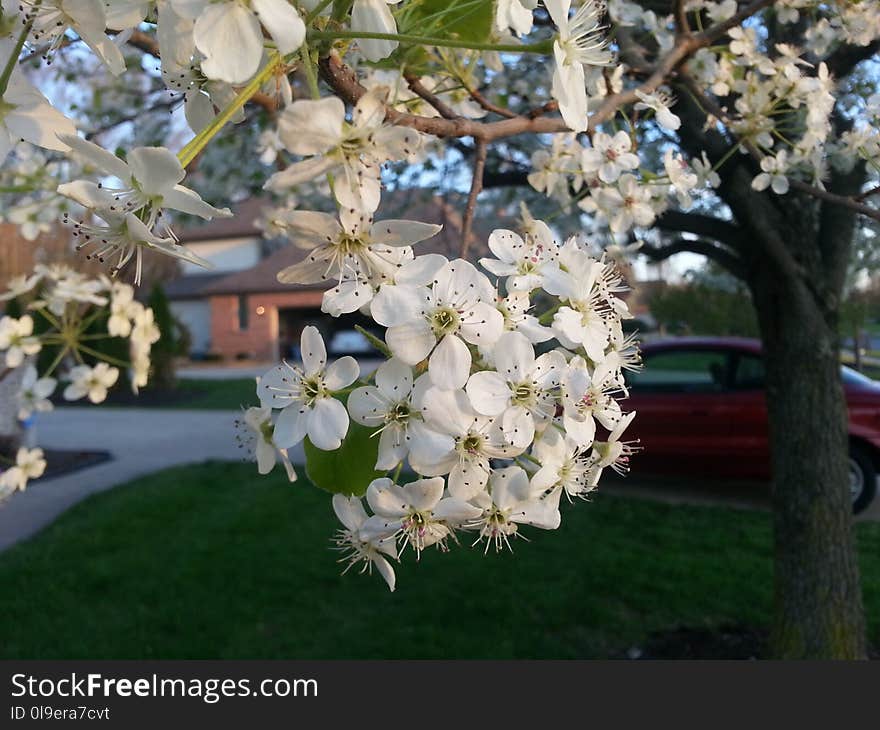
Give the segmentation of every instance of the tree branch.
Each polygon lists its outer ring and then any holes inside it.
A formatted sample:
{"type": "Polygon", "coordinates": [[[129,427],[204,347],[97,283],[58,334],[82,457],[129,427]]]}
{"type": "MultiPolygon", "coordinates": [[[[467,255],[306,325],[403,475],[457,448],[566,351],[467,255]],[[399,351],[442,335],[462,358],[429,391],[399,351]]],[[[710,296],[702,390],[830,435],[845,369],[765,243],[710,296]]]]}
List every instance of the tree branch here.
{"type": "Polygon", "coordinates": [[[475,149],[473,175],[472,182],[462,224],[462,238],[460,252],[460,257],[466,259],[471,237],[472,228],[478,195],[482,189],[484,172],[487,153],[487,143],[480,139],[475,139],[475,149]]]}
{"type": "MultiPolygon", "coordinates": [[[[560,133],[570,131],[562,119],[539,116],[516,116],[495,122],[480,122],[460,117],[442,119],[430,118],[404,113],[386,106],[386,120],[390,123],[411,128],[441,138],[468,136],[488,142],[523,134],[560,133]]],[[[607,96],[589,119],[588,134],[613,117],[621,107],[638,101],[637,92],[652,93],[669,77],[671,73],[696,51],[707,46],[740,22],[771,4],[773,0],[757,0],[729,19],[701,33],[680,37],[670,51],[659,60],[646,81],[637,87],[607,96]]],[[[355,104],[367,91],[360,83],[355,72],[344,64],[335,52],[331,52],[319,60],[319,69],[322,77],[335,93],[350,104],[355,104]]]]}
{"type": "Polygon", "coordinates": [[[677,254],[686,252],[701,255],[711,259],[723,267],[735,276],[741,279],[745,278],[745,266],[742,260],[734,254],[710,242],[701,240],[679,239],[673,242],[660,246],[653,246],[649,244],[643,244],[639,251],[645,255],[653,261],[661,261],[677,254]]]}
{"type": "Polygon", "coordinates": [[[745,233],[742,228],[733,222],[702,214],[686,212],[672,209],[666,211],[656,218],[655,225],[661,230],[683,233],[690,233],[701,237],[718,241],[733,249],[740,251],[744,249],[743,240],[745,233]]]}
{"type": "Polygon", "coordinates": [[[430,91],[423,85],[418,77],[410,74],[406,74],[405,78],[410,89],[421,98],[429,104],[445,119],[451,120],[461,118],[461,115],[458,114],[435,94],[430,91]]]}

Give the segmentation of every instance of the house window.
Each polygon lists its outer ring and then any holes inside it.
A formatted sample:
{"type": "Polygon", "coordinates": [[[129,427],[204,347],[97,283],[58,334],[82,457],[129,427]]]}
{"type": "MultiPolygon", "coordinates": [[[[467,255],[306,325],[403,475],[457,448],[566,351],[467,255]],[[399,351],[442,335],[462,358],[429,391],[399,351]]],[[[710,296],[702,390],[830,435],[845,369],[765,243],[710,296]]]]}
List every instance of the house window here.
{"type": "Polygon", "coordinates": [[[241,331],[247,330],[249,326],[249,317],[248,298],[243,295],[239,295],[238,300],[238,329],[241,331]]]}

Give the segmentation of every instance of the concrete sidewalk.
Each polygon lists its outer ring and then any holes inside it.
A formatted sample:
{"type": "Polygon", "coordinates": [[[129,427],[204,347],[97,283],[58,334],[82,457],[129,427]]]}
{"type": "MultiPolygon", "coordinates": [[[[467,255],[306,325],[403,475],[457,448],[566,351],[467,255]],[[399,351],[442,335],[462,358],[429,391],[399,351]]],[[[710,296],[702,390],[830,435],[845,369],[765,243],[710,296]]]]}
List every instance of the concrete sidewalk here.
{"type": "MultiPolygon", "coordinates": [[[[69,450],[88,449],[109,451],[114,459],[92,467],[31,484],[25,492],[13,495],[0,509],[0,550],[29,537],[51,522],[72,505],[92,494],[101,492],[141,476],[176,465],[215,460],[234,461],[241,458],[235,443],[234,419],[241,414],[237,411],[200,411],[145,409],[105,409],[66,407],[40,416],[37,428],[37,444],[43,448],[69,450]]],[[[302,461],[302,451],[292,450],[295,461],[302,461]]]]}

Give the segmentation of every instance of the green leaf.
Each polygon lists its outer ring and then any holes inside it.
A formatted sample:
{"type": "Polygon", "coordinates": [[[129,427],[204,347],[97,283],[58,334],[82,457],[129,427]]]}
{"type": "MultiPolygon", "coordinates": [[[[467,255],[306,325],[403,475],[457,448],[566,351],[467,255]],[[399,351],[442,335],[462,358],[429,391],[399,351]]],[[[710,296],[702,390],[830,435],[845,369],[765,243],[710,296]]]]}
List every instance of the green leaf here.
{"type": "Polygon", "coordinates": [[[453,38],[480,43],[488,42],[491,36],[494,13],[494,0],[416,0],[402,16],[399,22],[400,33],[443,38],[453,38]]]}
{"type": "Polygon", "coordinates": [[[324,451],[317,449],[307,438],[304,443],[306,462],[306,475],[313,484],[330,493],[339,493],[352,496],[363,496],[371,481],[386,474],[374,469],[378,454],[378,437],[370,437],[374,431],[351,421],[347,435],[340,448],[334,451],[324,451]]]}

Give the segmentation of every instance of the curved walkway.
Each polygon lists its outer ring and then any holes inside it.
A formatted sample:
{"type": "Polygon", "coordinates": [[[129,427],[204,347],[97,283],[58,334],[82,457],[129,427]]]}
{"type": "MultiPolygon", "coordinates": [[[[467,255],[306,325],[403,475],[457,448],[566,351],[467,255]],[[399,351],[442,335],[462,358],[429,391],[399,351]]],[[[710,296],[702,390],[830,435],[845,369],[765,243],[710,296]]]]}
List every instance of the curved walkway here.
{"type": "MultiPolygon", "coordinates": [[[[214,460],[234,461],[241,458],[236,447],[234,420],[240,413],[236,411],[133,409],[89,407],[64,407],[40,416],[37,427],[37,443],[43,448],[77,450],[107,450],[113,455],[113,459],[92,467],[34,483],[24,492],[13,495],[0,509],[0,550],[29,537],[48,524],[69,507],[92,494],[103,491],[141,476],[176,465],[214,460]]],[[[294,460],[301,460],[301,454],[293,453],[294,460]]]]}

